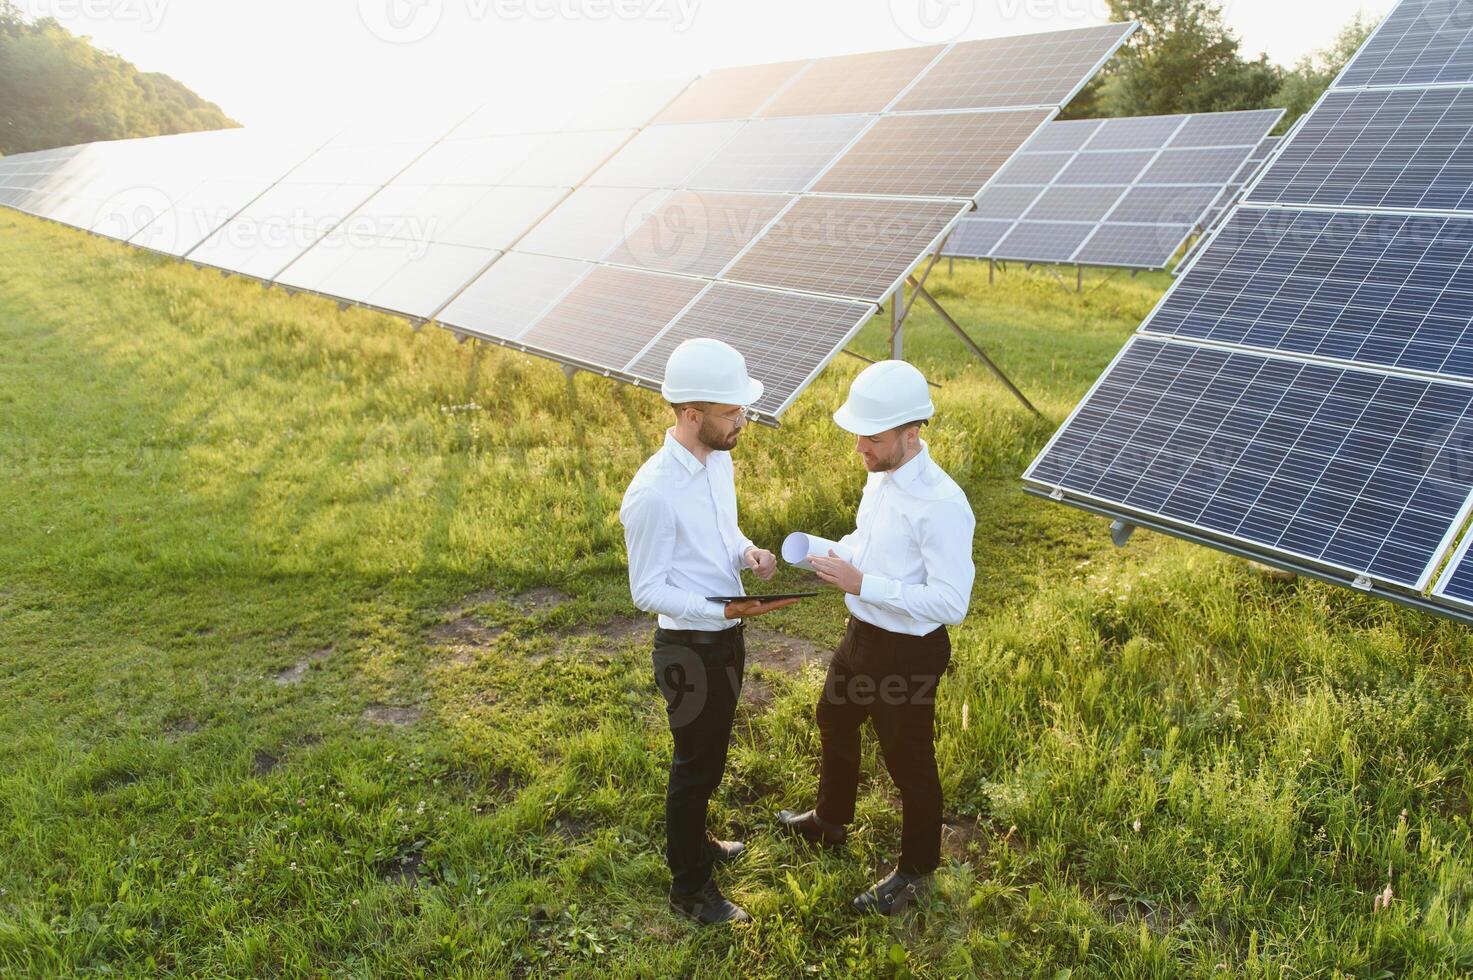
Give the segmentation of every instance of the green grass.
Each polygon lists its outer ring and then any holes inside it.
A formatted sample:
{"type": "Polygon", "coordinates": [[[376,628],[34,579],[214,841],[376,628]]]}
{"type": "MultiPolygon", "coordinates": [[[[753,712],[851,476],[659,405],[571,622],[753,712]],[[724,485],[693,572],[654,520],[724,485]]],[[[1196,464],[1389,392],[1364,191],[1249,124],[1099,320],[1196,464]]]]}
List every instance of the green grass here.
{"type": "MultiPolygon", "coordinates": [[[[656,397],[582,374],[569,386],[556,365],[205,272],[6,212],[0,225],[0,973],[700,976],[1455,976],[1473,971],[1468,763],[1473,746],[1473,647],[1464,628],[1311,582],[1273,583],[1228,557],[1143,532],[1116,551],[1101,520],[1022,495],[1015,479],[1052,430],[1026,414],[925,310],[909,327],[906,352],[942,384],[933,451],[968,491],[978,515],[978,587],[940,694],[938,740],[948,811],[961,829],[927,906],[898,922],[853,919],[845,905],[896,852],[899,826],[888,778],[871,763],[849,852],[818,855],[773,833],[772,810],[812,803],[817,739],[811,719],[819,675],[763,673],[773,704],[744,707],[714,819],[751,848],[720,880],[757,918],[749,929],[696,931],[665,910],[661,818],[669,740],[641,638],[596,629],[629,613],[617,505],[628,478],[659,438],[667,413],[656,397]],[[466,601],[485,631],[479,647],[454,649],[437,632],[466,601]],[[419,720],[400,728],[364,720],[369,705],[417,707],[419,720]],[[542,612],[510,599],[540,585],[575,598],[542,612]],[[298,683],[277,684],[277,673],[306,662],[298,683]],[[1391,907],[1372,911],[1389,882],[1391,907]]],[[[1068,411],[1165,288],[1165,277],[1090,279],[1081,298],[1043,274],[1011,269],[989,288],[984,265],[934,274],[935,291],[1056,422],[1068,411]]],[[[861,364],[841,357],[797,404],[782,431],[750,430],[738,452],[745,529],[770,547],[792,528],[833,535],[848,527],[863,479],[849,443],[826,418],[861,364]]],[[[827,646],[836,640],[844,610],[833,595],[768,618],[779,630],[827,646]]],[[[882,353],[884,324],[872,324],[857,346],[882,353]]]]}

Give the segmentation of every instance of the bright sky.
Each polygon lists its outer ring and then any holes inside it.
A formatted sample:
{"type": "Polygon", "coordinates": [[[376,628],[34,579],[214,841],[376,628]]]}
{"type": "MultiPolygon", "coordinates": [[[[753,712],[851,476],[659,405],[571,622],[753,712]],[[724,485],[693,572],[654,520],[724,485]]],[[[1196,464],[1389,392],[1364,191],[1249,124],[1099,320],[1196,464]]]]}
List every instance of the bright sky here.
{"type": "MultiPolygon", "coordinates": [[[[1107,21],[1106,0],[19,0],[21,9],[32,16],[50,16],[146,69],[171,74],[247,125],[319,123],[323,113],[353,114],[382,107],[395,115],[440,99],[471,106],[505,93],[524,99],[612,81],[695,75],[711,68],[1082,26],[1107,21]]],[[[1395,0],[1225,0],[1227,18],[1252,56],[1261,51],[1282,64],[1327,45],[1357,9],[1379,18],[1395,0]]]]}

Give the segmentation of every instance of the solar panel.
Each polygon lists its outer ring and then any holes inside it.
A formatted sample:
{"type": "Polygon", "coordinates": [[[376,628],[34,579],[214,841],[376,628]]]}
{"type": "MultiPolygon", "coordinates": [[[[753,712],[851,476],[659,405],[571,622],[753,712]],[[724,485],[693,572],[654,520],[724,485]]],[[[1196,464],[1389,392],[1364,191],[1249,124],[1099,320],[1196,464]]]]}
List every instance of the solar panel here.
{"type": "Polygon", "coordinates": [[[439,322],[488,339],[499,340],[516,340],[556,302],[597,267],[581,261],[512,252],[501,257],[445,307],[438,317],[439,322]]]}
{"type": "Polygon", "coordinates": [[[1403,0],[1315,109],[1296,128],[1132,340],[1025,475],[1031,485],[1069,503],[1473,622],[1473,570],[1465,568],[1473,537],[1463,532],[1473,506],[1473,471],[1466,458],[1473,416],[1473,276],[1473,214],[1466,145],[1473,125],[1467,88],[1410,86],[1473,82],[1473,38],[1468,31],[1473,4],[1403,0]],[[1426,590],[1461,532],[1464,539],[1428,597],[1426,590]]]}
{"type": "Polygon", "coordinates": [[[793,200],[791,196],[680,191],[672,194],[608,256],[608,262],[651,270],[710,277],[716,276],[793,200]]]}
{"type": "Polygon", "coordinates": [[[1473,92],[1465,88],[1360,92],[1331,91],[1317,107],[1245,199],[1249,204],[1308,204],[1341,207],[1383,207],[1461,210],[1473,205],[1473,92]]]}
{"type": "Polygon", "coordinates": [[[815,191],[831,193],[972,198],[1052,114],[1043,110],[1024,110],[885,117],[878,122],[813,186],[815,191]]]}
{"type": "Polygon", "coordinates": [[[277,283],[412,316],[429,317],[452,295],[471,280],[498,255],[494,250],[428,241],[414,241],[385,237],[360,237],[344,231],[331,232],[277,277],[277,283]]]}
{"type": "Polygon", "coordinates": [[[1453,604],[1467,607],[1473,605],[1473,563],[1468,557],[1470,548],[1473,544],[1473,533],[1464,536],[1447,567],[1439,578],[1433,590],[1433,596],[1453,604]]]}
{"type": "Polygon", "coordinates": [[[582,187],[575,191],[526,235],[518,245],[518,250],[546,255],[595,261],[603,258],[622,242],[626,235],[637,228],[656,212],[670,192],[662,190],[651,191],[639,188],[612,188],[582,187]]]}
{"type": "Polygon", "coordinates": [[[1473,492],[1473,472],[1454,464],[1454,447],[1473,437],[1473,387],[1138,337],[1134,338],[1024,476],[1031,482],[1304,561],[1412,589],[1422,588],[1473,492]]]}
{"type": "Polygon", "coordinates": [[[628,363],[683,309],[706,287],[696,279],[597,266],[521,337],[524,343],[597,368],[628,363]]]}
{"type": "Polygon", "coordinates": [[[1153,332],[1473,379],[1473,218],[1244,209],[1231,216],[1215,242],[1183,277],[1142,328],[1153,332]]]}
{"type": "Polygon", "coordinates": [[[716,121],[751,118],[807,65],[806,60],[775,64],[719,69],[711,72],[697,81],[653,120],[656,124],[716,121]]]}
{"type": "Polygon", "coordinates": [[[1409,0],[1398,5],[1349,65],[1336,84],[1340,87],[1361,87],[1473,82],[1473,3],[1468,0],[1409,0]]]}
{"type": "Polygon", "coordinates": [[[724,273],[724,278],[740,282],[870,300],[878,304],[904,277],[920,256],[924,256],[971,205],[944,201],[897,201],[865,198],[803,197],[724,273]]]}
{"type": "Polygon", "coordinates": [[[1232,206],[1238,203],[1247,187],[1264,167],[1274,151],[1278,148],[1283,138],[1270,136],[1264,139],[1251,157],[1244,163],[1202,222],[1203,233],[1191,252],[1177,268],[1187,265],[1206,242],[1208,235],[1219,226],[1232,206]]]}
{"type": "Polygon", "coordinates": [[[876,113],[884,110],[907,85],[944,50],[944,46],[932,46],[818,59],[813,62],[757,114],[763,117],[876,113]]]}
{"type": "Polygon", "coordinates": [[[813,180],[871,121],[866,115],[784,118],[749,122],[703,166],[687,180],[685,186],[699,190],[793,192],[804,191],[813,180]]]}
{"type": "Polygon", "coordinates": [[[1012,219],[1017,226],[1004,232],[991,227],[973,234],[955,234],[947,245],[947,254],[1032,262],[1108,265],[1136,268],[1164,268],[1224,194],[1226,186],[1258,151],[1267,132],[1283,117],[1280,109],[1199,115],[1052,122],[1002,169],[979,198],[976,214],[963,220],[962,230],[977,222],[1012,219]]]}
{"type": "Polygon", "coordinates": [[[728,142],[745,124],[739,121],[652,126],[639,133],[589,180],[589,185],[657,188],[685,187],[690,176],[728,142]]]}
{"type": "Polygon", "coordinates": [[[732,343],[745,353],[750,374],[763,380],[765,392],[755,407],[771,415],[779,415],[816,374],[874,312],[869,304],[771,291],[720,282],[698,300],[627,369],[633,375],[654,380],[662,379],[665,362],[674,348],[687,339],[728,334],[732,343]]]}
{"type": "Polygon", "coordinates": [[[948,110],[1063,105],[1128,37],[1134,25],[1111,24],[1071,31],[1066,39],[1058,32],[964,42],[953,45],[895,106],[898,111],[948,110]]]}

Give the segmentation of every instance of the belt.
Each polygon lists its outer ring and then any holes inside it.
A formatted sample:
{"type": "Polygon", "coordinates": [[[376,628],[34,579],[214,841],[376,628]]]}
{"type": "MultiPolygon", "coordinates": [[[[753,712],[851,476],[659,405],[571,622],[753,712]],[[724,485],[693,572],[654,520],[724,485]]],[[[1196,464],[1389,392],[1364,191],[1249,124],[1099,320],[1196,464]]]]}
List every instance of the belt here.
{"type": "Polygon", "coordinates": [[[744,624],[738,624],[733,627],[718,631],[684,630],[657,628],[654,635],[656,643],[660,645],[691,646],[713,646],[722,645],[741,638],[744,624]]]}

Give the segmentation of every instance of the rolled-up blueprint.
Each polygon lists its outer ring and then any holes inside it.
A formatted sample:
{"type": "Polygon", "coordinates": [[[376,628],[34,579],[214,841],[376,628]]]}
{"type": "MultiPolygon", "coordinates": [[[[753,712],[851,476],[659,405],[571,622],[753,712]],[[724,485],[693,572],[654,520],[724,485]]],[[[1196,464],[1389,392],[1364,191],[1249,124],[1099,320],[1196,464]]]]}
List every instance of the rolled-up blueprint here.
{"type": "Polygon", "coordinates": [[[781,550],[783,559],[790,564],[811,571],[812,567],[807,560],[809,555],[827,556],[830,549],[846,560],[853,560],[853,550],[828,539],[795,531],[784,540],[781,550]]]}

